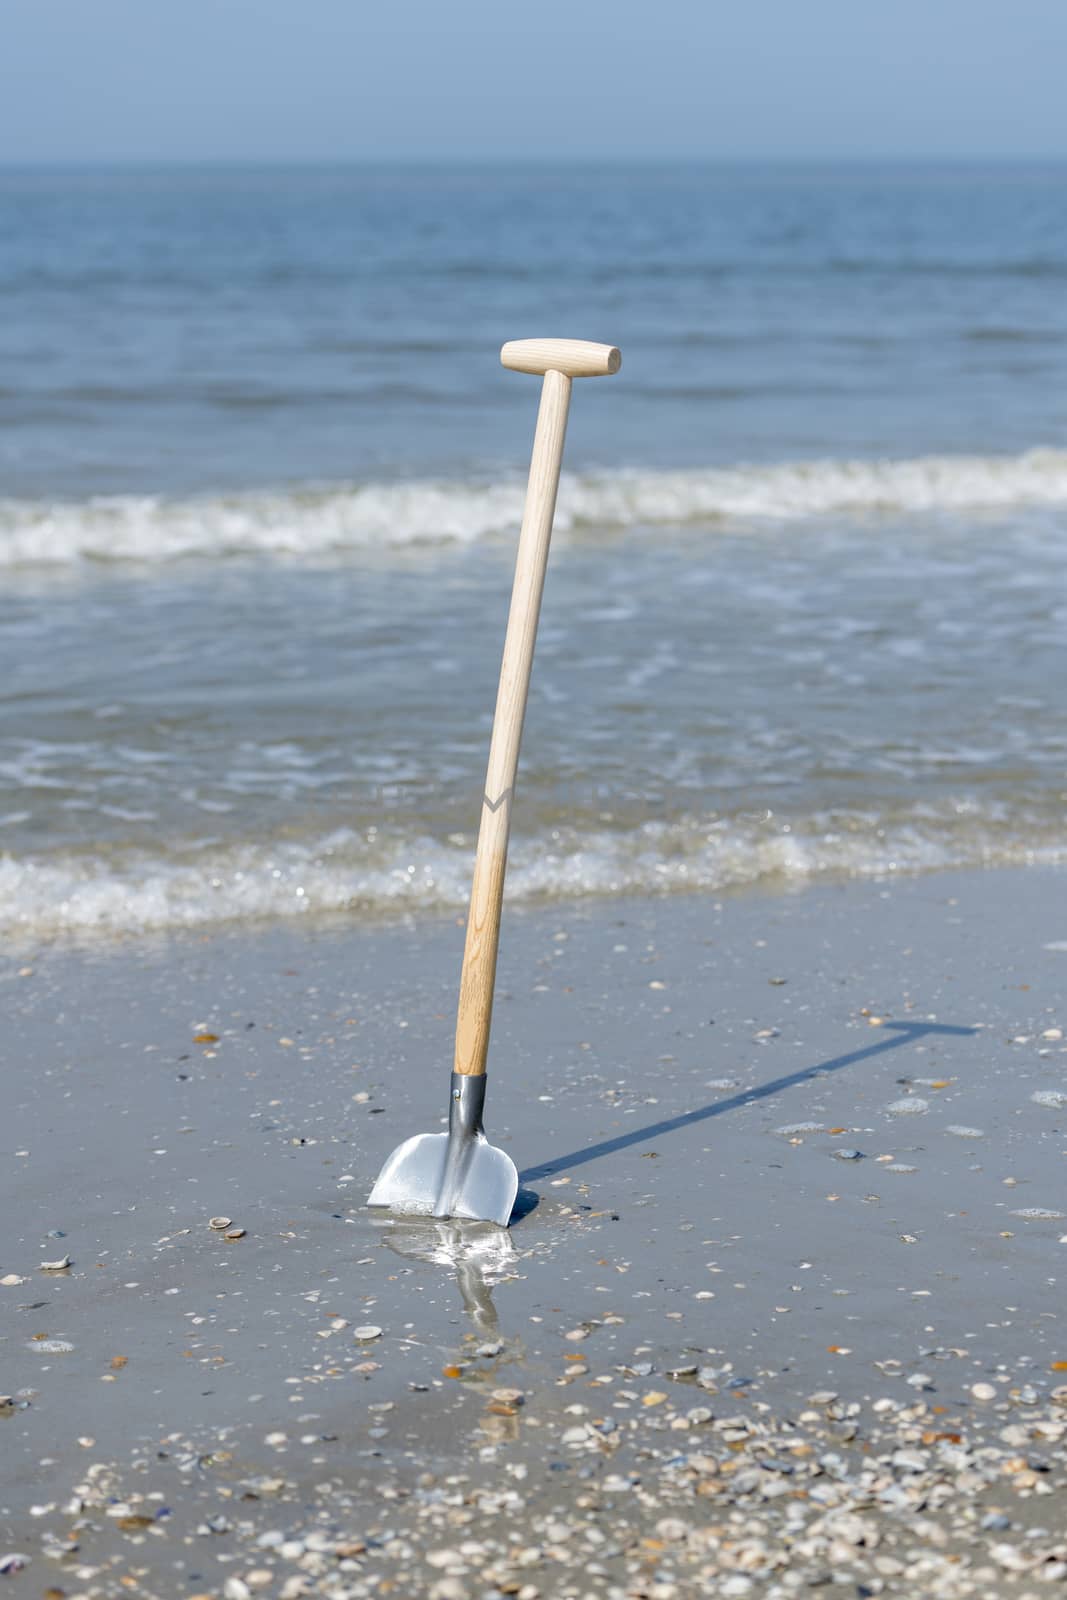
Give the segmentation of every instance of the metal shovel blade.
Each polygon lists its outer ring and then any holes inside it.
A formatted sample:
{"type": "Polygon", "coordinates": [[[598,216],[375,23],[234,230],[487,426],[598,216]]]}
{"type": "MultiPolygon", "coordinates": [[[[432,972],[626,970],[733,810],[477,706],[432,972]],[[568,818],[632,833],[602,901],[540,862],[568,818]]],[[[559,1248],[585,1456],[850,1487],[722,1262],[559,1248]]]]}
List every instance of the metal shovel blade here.
{"type": "Polygon", "coordinates": [[[419,1135],[405,1141],[388,1157],[369,1196],[368,1205],[385,1207],[402,1214],[489,1221],[507,1227],[518,1191],[518,1173],[512,1159],[485,1139],[481,1118],[486,1078],[452,1074],[449,1127],[448,1133],[419,1135]]]}

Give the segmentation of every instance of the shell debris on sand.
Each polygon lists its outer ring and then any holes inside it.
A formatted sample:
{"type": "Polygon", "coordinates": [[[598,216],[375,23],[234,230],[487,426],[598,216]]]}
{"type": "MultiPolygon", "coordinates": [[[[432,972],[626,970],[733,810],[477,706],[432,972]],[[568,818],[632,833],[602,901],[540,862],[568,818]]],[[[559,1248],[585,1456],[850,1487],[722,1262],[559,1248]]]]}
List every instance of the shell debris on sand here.
{"type": "MultiPolygon", "coordinates": [[[[118,1600],[135,1570],[143,1592],[165,1592],[144,1562],[188,1565],[197,1593],[239,1600],[268,1589],[282,1600],[365,1600],[389,1592],[451,1600],[496,1593],[534,1600],[560,1596],[684,1600],[704,1594],[778,1600],[824,1588],[913,1600],[977,1600],[1015,1593],[1016,1576],[1044,1586],[1067,1580],[1067,1386],[976,1382],[956,1402],[938,1399],[934,1378],[916,1371],[907,1397],[854,1401],[831,1389],[813,1390],[797,1410],[779,1411],[757,1397],[688,1406],[694,1364],[675,1351],[649,1362],[646,1345],[601,1380],[622,1375],[610,1404],[595,1392],[495,1388],[481,1405],[476,1386],[409,1397],[408,1424],[433,1406],[447,1426],[448,1447],[389,1448],[385,1429],[373,1429],[373,1461],[356,1457],[332,1473],[316,1465],[329,1434],[318,1419],[306,1436],[277,1431],[264,1436],[266,1448],[310,1451],[316,1494],[305,1494],[302,1471],[267,1475],[199,1437],[171,1434],[160,1453],[134,1448],[128,1466],[99,1461],[40,1509],[45,1554],[60,1552],[76,1515],[79,1593],[93,1600],[118,1600]],[[665,1371],[671,1387],[641,1390],[638,1368],[665,1371]]],[[[926,1356],[961,1359],[971,1351],[936,1347],[926,1356]]],[[[733,1371],[728,1360],[712,1370],[726,1383],[733,1371]]]]}

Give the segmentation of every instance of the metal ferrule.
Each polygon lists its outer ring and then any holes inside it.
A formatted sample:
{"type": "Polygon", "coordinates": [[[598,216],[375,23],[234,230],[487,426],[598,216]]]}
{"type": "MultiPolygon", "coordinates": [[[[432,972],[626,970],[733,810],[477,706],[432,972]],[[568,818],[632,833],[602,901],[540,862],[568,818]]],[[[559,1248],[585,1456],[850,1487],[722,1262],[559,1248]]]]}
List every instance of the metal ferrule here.
{"type": "Polygon", "coordinates": [[[471,1076],[452,1072],[450,1084],[449,1132],[451,1138],[473,1137],[483,1133],[482,1116],[486,1093],[486,1075],[471,1076]]]}
{"type": "Polygon", "coordinates": [[[445,1168],[437,1201],[433,1214],[442,1217],[455,1216],[457,1201],[461,1196],[473,1153],[479,1141],[484,1141],[482,1117],[486,1088],[486,1078],[484,1074],[475,1077],[452,1072],[450,1089],[449,1133],[445,1168]]]}

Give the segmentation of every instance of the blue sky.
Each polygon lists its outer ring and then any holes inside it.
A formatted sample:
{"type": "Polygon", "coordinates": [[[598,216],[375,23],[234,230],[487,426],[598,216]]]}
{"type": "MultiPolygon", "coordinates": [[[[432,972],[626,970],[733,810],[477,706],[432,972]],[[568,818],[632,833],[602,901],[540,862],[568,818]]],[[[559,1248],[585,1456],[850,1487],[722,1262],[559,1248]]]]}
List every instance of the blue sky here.
{"type": "Polygon", "coordinates": [[[3,163],[129,160],[164,161],[473,158],[974,158],[1067,157],[1067,3],[1063,0],[505,0],[389,0],[385,6],[351,0],[4,0],[0,64],[0,159],[3,163]]]}

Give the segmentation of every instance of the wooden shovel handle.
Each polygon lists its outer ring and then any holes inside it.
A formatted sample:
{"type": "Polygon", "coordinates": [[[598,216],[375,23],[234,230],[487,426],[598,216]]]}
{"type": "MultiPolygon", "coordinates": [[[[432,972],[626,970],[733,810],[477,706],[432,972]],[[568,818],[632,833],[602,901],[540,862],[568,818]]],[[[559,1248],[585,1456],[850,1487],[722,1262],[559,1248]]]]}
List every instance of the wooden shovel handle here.
{"type": "Polygon", "coordinates": [[[453,1071],[464,1076],[480,1076],[486,1072],[512,802],[568,416],[572,376],[604,374],[617,371],[620,357],[614,347],[567,340],[530,340],[504,345],[501,362],[518,370],[544,374],[505,642],[482,809],[460,985],[453,1071]]]}

